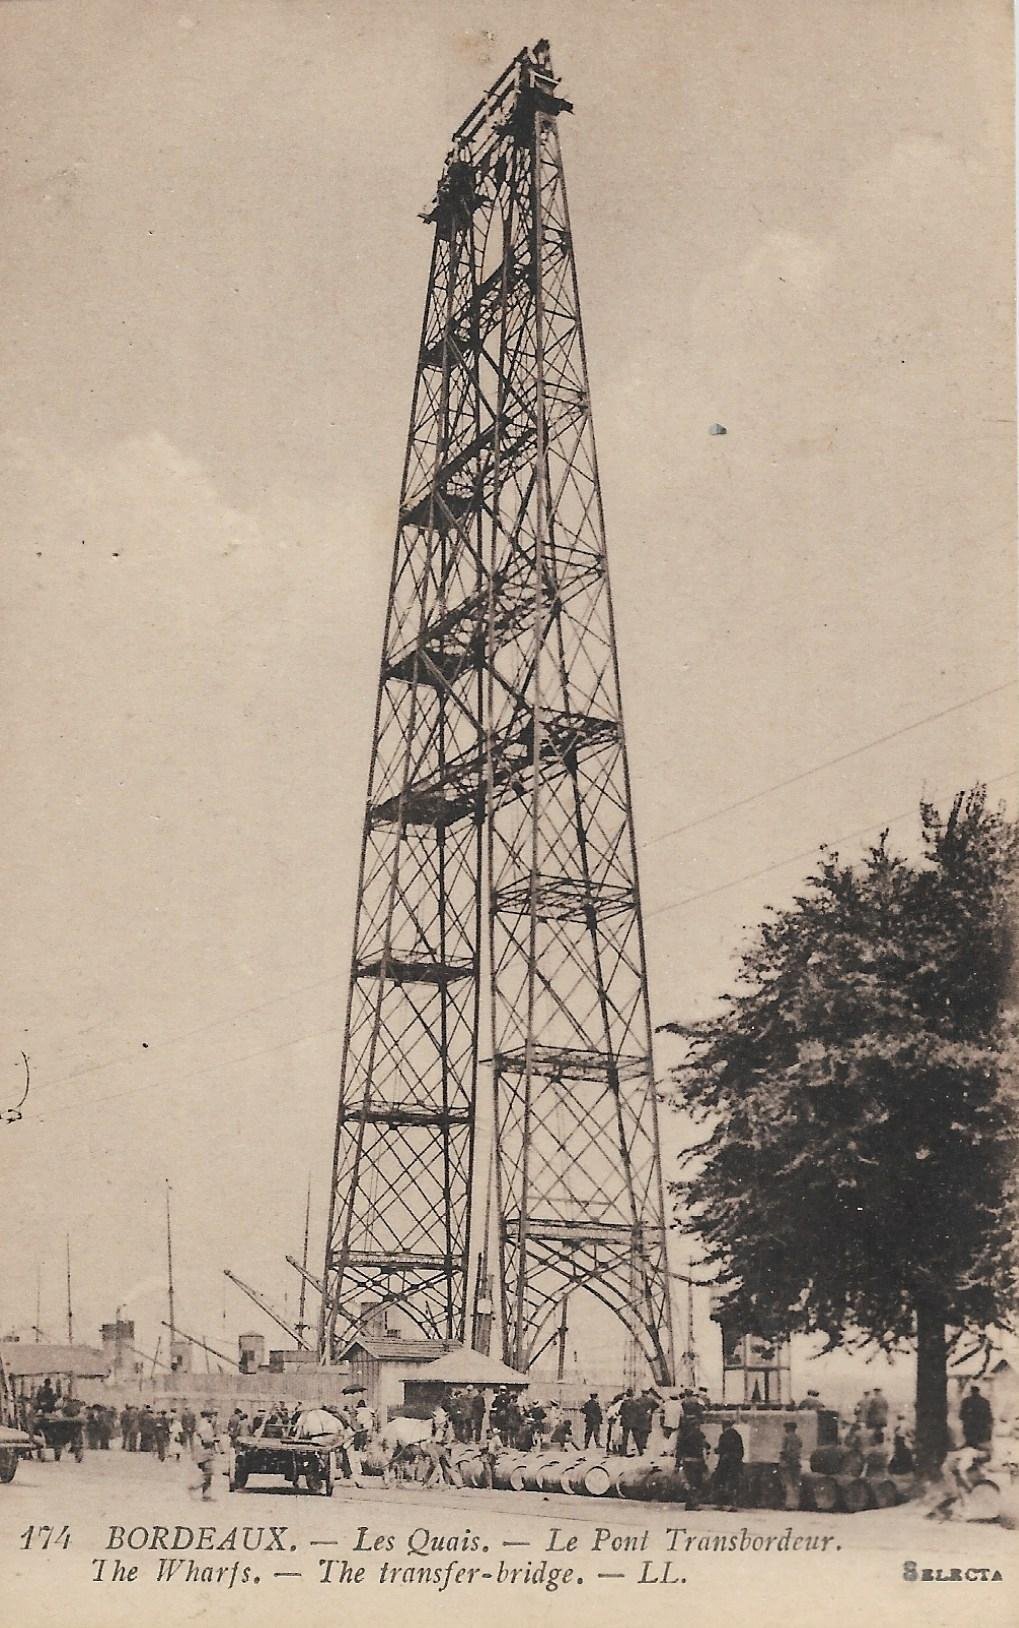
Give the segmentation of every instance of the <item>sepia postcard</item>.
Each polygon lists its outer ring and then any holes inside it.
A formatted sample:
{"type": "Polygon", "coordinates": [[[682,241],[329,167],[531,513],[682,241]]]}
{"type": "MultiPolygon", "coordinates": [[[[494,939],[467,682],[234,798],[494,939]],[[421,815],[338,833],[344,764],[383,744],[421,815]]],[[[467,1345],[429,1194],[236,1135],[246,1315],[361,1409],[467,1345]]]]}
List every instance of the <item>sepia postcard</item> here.
{"type": "Polygon", "coordinates": [[[759,1628],[1004,1628],[1019,1616],[1019,689],[1017,678],[1014,23],[1005,0],[511,0],[2,0],[3,303],[0,315],[4,990],[0,1090],[0,1628],[308,1624],[721,1624],[744,1618],[759,1628]]]}

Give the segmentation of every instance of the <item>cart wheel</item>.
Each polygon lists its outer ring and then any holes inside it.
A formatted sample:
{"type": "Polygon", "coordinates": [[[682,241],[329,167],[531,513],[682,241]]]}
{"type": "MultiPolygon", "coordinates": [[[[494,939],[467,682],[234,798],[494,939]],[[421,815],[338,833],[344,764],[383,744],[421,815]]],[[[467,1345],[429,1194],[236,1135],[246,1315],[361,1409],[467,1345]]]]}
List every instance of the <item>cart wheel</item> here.
{"type": "Polygon", "coordinates": [[[320,1465],[316,1462],[310,1461],[306,1464],[305,1475],[306,1482],[309,1492],[314,1494],[320,1492],[324,1484],[324,1479],[320,1465]]]}
{"type": "Polygon", "coordinates": [[[230,1473],[229,1478],[229,1487],[230,1491],[242,1490],[246,1484],[248,1477],[248,1466],[242,1462],[237,1462],[230,1473]]]}
{"type": "Polygon", "coordinates": [[[0,1483],[8,1483],[13,1481],[17,1470],[18,1454],[14,1449],[0,1449],[0,1483]]]}

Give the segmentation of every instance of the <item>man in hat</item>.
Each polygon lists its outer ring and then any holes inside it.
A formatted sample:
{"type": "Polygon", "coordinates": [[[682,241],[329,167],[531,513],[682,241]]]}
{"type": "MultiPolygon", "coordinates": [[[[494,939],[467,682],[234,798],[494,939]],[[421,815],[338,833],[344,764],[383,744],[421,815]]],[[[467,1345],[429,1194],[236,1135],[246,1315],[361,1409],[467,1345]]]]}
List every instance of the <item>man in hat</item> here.
{"type": "Polygon", "coordinates": [[[630,1440],[640,1420],[640,1411],[632,1388],[627,1388],[620,1403],[619,1416],[620,1438],[620,1451],[623,1456],[628,1456],[630,1440]]]}
{"type": "Polygon", "coordinates": [[[140,1415],[138,1423],[138,1440],[139,1450],[143,1452],[151,1452],[155,1444],[155,1418],[151,1404],[145,1404],[140,1415]]]}
{"type": "Polygon", "coordinates": [[[713,1478],[713,1489],[720,1508],[733,1512],[737,1509],[741,1490],[744,1450],[743,1439],[730,1418],[723,1426],[716,1449],[718,1459],[713,1478]]]}
{"type": "Polygon", "coordinates": [[[471,1399],[470,1410],[473,1440],[477,1443],[482,1442],[485,1432],[485,1423],[487,1414],[489,1410],[484,1389],[479,1386],[474,1389],[471,1399]]]}
{"type": "Polygon", "coordinates": [[[682,1402],[678,1391],[674,1389],[667,1392],[663,1399],[661,1410],[661,1426],[666,1442],[670,1442],[679,1428],[683,1414],[682,1402]]]}
{"type": "Polygon", "coordinates": [[[218,1449],[218,1443],[214,1421],[214,1416],[211,1410],[203,1410],[196,1426],[193,1451],[194,1460],[198,1473],[198,1479],[189,1485],[189,1491],[201,1491],[202,1501],[212,1501],[212,1484],[215,1460],[218,1449]]]}
{"type": "Polygon", "coordinates": [[[977,1384],[973,1383],[959,1410],[964,1442],[967,1447],[983,1448],[990,1446],[993,1432],[993,1415],[990,1403],[980,1390],[977,1384]]]}
{"type": "Polygon", "coordinates": [[[51,1378],[47,1375],[35,1394],[34,1403],[37,1413],[50,1413],[56,1409],[57,1397],[52,1384],[51,1378]]]}
{"type": "Polygon", "coordinates": [[[658,1403],[658,1396],[650,1387],[646,1387],[635,1400],[635,1412],[633,1434],[637,1455],[642,1456],[646,1451],[650,1437],[654,1416],[658,1403]]]}
{"type": "Polygon", "coordinates": [[[180,1421],[183,1445],[186,1451],[191,1452],[197,1423],[195,1413],[188,1404],[182,1409],[180,1421]]]}
{"type": "Polygon", "coordinates": [[[884,1432],[887,1426],[889,1409],[887,1399],[880,1387],[876,1387],[870,1397],[865,1416],[865,1425],[872,1433],[879,1431],[884,1432]]]}
{"type": "Polygon", "coordinates": [[[677,1467],[684,1479],[688,1490],[686,1505],[687,1510],[694,1510],[699,1507],[706,1479],[706,1456],[709,1445],[697,1419],[685,1416],[677,1434],[675,1454],[677,1467]]]}
{"type": "Polygon", "coordinates": [[[584,1448],[588,1447],[592,1444],[597,1447],[601,1447],[600,1433],[603,1420],[602,1410],[597,1392],[592,1392],[587,1400],[583,1405],[581,1410],[585,1425],[584,1448]]]}

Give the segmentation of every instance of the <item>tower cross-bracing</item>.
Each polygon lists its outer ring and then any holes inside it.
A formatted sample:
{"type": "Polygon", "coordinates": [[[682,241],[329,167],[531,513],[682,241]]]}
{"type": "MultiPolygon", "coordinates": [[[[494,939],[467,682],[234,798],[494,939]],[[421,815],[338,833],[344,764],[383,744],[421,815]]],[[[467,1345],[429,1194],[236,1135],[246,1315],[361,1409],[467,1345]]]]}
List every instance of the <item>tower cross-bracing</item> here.
{"type": "Polygon", "coordinates": [[[496,1283],[504,1356],[523,1368],[543,1346],[566,1293],[582,1287],[618,1316],[660,1380],[673,1374],[672,1325],[651,1031],[629,782],[586,361],[557,119],[564,109],[545,42],[520,54],[456,133],[427,221],[435,227],[381,663],[363,838],[323,1286],[322,1355],[335,1355],[369,1301],[397,1305],[427,1336],[467,1338],[473,1259],[496,1283]]]}

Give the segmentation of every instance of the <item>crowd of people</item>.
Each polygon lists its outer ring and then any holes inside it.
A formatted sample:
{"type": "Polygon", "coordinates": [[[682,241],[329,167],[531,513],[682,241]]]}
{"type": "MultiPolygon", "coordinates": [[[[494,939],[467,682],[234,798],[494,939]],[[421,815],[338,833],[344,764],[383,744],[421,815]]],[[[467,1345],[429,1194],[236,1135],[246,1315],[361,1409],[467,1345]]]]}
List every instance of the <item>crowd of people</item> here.
{"type": "MultiPolygon", "coordinates": [[[[667,1390],[624,1388],[604,1401],[595,1389],[571,1413],[555,1399],[541,1401],[511,1387],[454,1386],[445,1388],[433,1410],[425,1439],[400,1441],[386,1455],[386,1480],[413,1467],[414,1477],[454,1486],[462,1484],[450,1446],[474,1443],[484,1466],[488,1486],[500,1451],[573,1448],[639,1458],[651,1450],[657,1461],[672,1457],[688,1509],[710,1500],[723,1509],[736,1510],[745,1496],[745,1442],[736,1421],[727,1419],[712,1447],[703,1428],[709,1403],[706,1389],[667,1390]]],[[[216,1458],[240,1438],[300,1437],[308,1405],[281,1400],[246,1411],[239,1403],[221,1423],[216,1410],[127,1402],[121,1407],[82,1400],[48,1379],[19,1401],[19,1423],[40,1440],[46,1416],[80,1421],[80,1442],[91,1450],[150,1453],[161,1461],[189,1458],[197,1469],[193,1489],[210,1498],[216,1458]]],[[[877,1388],[864,1392],[840,1431],[839,1445],[860,1455],[865,1470],[908,1476],[915,1468],[912,1432],[904,1414],[892,1418],[887,1397],[877,1388]]],[[[994,1422],[991,1404],[974,1383],[959,1406],[957,1435],[949,1431],[944,1500],[931,1512],[945,1516],[990,1459],[994,1422]]],[[[352,1483],[360,1484],[362,1454],[371,1442],[380,1443],[379,1420],[361,1392],[326,1410],[339,1471],[352,1483]]],[[[786,1509],[800,1508],[804,1444],[794,1409],[783,1423],[777,1466],[786,1509]]],[[[799,1411],[824,1408],[817,1390],[808,1390],[799,1411]]]]}
{"type": "Polygon", "coordinates": [[[591,1391],[579,1409],[576,1429],[569,1411],[554,1398],[546,1401],[522,1396],[518,1390],[503,1385],[492,1391],[479,1387],[449,1387],[438,1402],[433,1415],[433,1436],[462,1443],[479,1443],[495,1435],[504,1447],[525,1451],[535,1448],[580,1446],[626,1456],[646,1454],[656,1420],[667,1438],[677,1429],[683,1416],[697,1410],[702,1418],[709,1402],[706,1389],[659,1392],[652,1387],[620,1389],[603,1404],[598,1391],[591,1391]]]}
{"type": "MultiPolygon", "coordinates": [[[[474,1443],[478,1447],[486,1484],[492,1486],[495,1460],[503,1450],[582,1447],[633,1458],[645,1455],[656,1423],[661,1433],[656,1445],[671,1454],[688,1509],[698,1508],[708,1498],[728,1510],[737,1508],[742,1495],[745,1443],[734,1423],[726,1423],[713,1450],[702,1427],[709,1404],[706,1389],[660,1392],[648,1387],[638,1393],[633,1387],[615,1393],[603,1407],[599,1393],[592,1390],[578,1411],[583,1424],[583,1443],[573,1441],[573,1420],[557,1401],[528,1400],[505,1386],[492,1393],[461,1387],[445,1392],[432,1411],[430,1440],[397,1444],[387,1464],[387,1478],[403,1469],[432,1484],[462,1485],[458,1466],[446,1449],[454,1443],[474,1443]],[[717,1463],[708,1464],[713,1452],[717,1463]]],[[[794,1423],[788,1424],[785,1449],[791,1473],[795,1448],[796,1468],[794,1506],[799,1506],[799,1456],[803,1447],[794,1423]]]]}

